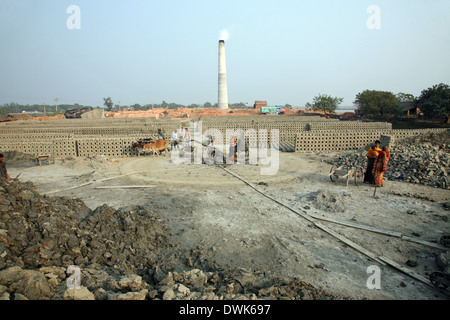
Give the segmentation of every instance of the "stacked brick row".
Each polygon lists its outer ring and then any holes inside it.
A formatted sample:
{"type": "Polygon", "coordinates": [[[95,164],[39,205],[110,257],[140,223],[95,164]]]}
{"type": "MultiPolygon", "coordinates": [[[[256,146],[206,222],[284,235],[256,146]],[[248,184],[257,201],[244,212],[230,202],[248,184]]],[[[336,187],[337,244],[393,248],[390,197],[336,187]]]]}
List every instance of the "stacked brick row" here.
{"type": "Polygon", "coordinates": [[[296,152],[328,152],[349,150],[353,150],[366,147],[383,136],[390,136],[393,141],[412,136],[415,136],[430,132],[441,132],[447,129],[424,129],[402,130],[373,129],[371,130],[331,130],[299,132],[296,139],[296,152]]]}
{"type": "Polygon", "coordinates": [[[158,128],[165,132],[171,132],[176,129],[181,129],[183,123],[178,120],[171,120],[157,121],[153,119],[118,119],[92,120],[77,119],[73,120],[33,121],[4,123],[0,124],[0,152],[11,151],[18,151],[34,155],[54,155],[58,158],[63,158],[81,156],[106,155],[110,157],[122,157],[136,155],[131,144],[141,138],[151,138],[156,139],[158,128]]]}
{"type": "Polygon", "coordinates": [[[312,124],[319,123],[330,124],[339,123],[339,120],[335,119],[327,119],[317,116],[309,116],[305,117],[293,116],[236,116],[234,117],[209,117],[200,119],[202,122],[202,130],[205,131],[213,128],[220,131],[225,139],[226,137],[227,130],[235,130],[242,129],[246,134],[246,140],[255,141],[251,139],[257,139],[257,141],[261,141],[260,130],[265,130],[262,132],[267,132],[268,143],[271,143],[271,130],[278,130],[278,136],[279,142],[294,142],[298,132],[307,131],[312,124]]]}
{"type": "Polygon", "coordinates": [[[183,132],[185,127],[191,129],[191,137],[194,138],[195,123],[191,120],[201,121],[201,132],[206,135],[216,132],[216,138],[222,136],[222,143],[227,145],[227,131],[233,130],[237,133],[240,128],[246,134],[245,138],[249,142],[267,142],[268,145],[282,143],[296,143],[296,152],[325,151],[335,151],[355,149],[363,147],[384,135],[388,135],[400,138],[418,134],[424,130],[392,130],[391,124],[385,123],[344,122],[334,119],[327,119],[311,116],[304,117],[296,116],[242,116],[223,117],[203,117],[199,119],[163,119],[159,120],[151,118],[115,118],[98,120],[70,119],[47,121],[31,121],[4,123],[0,124],[0,152],[17,150],[29,154],[37,155],[54,154],[58,158],[64,158],[68,157],[102,155],[113,157],[123,157],[136,155],[131,147],[133,142],[141,138],[156,138],[158,129],[162,130],[166,135],[167,140],[171,141],[172,132],[177,129],[183,132]],[[273,141],[271,133],[274,129],[278,131],[278,139],[273,141]]]}

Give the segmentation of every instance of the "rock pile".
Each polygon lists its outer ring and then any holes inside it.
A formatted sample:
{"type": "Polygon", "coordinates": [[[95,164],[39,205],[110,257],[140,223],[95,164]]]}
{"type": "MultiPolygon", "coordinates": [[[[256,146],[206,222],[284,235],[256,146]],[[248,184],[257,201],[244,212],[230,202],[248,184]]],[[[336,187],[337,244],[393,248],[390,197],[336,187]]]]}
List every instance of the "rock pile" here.
{"type": "Polygon", "coordinates": [[[142,207],[136,207],[127,211],[117,210],[105,205],[91,211],[80,199],[42,196],[38,193],[32,184],[0,179],[0,300],[38,300],[42,299],[63,300],[133,300],[156,299],[165,300],[184,299],[341,299],[336,296],[298,280],[286,282],[268,276],[263,272],[243,269],[233,270],[222,270],[213,265],[201,249],[185,252],[170,243],[169,232],[154,212],[142,207]]]}
{"type": "MultiPolygon", "coordinates": [[[[391,149],[391,157],[388,166],[387,172],[384,177],[388,179],[396,179],[410,183],[421,184],[439,188],[450,189],[450,144],[450,130],[439,134],[433,133],[422,136],[408,138],[403,140],[396,141],[395,145],[391,149]]],[[[358,150],[360,151],[341,156],[331,162],[336,165],[359,166],[365,168],[367,161],[365,155],[367,150],[358,150]]]]}

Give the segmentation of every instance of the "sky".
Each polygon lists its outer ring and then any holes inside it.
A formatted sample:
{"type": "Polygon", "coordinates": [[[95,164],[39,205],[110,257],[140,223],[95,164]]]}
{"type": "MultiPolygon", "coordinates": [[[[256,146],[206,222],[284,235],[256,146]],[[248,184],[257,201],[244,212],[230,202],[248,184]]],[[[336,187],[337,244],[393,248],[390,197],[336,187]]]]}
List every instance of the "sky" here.
{"type": "Polygon", "coordinates": [[[60,104],[103,105],[103,98],[111,97],[114,103],[124,105],[161,103],[200,104],[217,102],[218,83],[218,42],[224,29],[228,34],[226,41],[226,55],[229,103],[252,103],[256,100],[266,100],[271,105],[291,104],[296,107],[302,107],[320,93],[345,99],[340,107],[352,106],[357,94],[367,89],[409,93],[418,96],[421,91],[439,83],[450,84],[450,0],[320,0],[316,1],[284,0],[271,1],[267,0],[119,0],[0,0],[0,103],[42,104],[52,105],[57,97],[60,104]],[[75,5],[80,11],[70,9],[75,5]]]}

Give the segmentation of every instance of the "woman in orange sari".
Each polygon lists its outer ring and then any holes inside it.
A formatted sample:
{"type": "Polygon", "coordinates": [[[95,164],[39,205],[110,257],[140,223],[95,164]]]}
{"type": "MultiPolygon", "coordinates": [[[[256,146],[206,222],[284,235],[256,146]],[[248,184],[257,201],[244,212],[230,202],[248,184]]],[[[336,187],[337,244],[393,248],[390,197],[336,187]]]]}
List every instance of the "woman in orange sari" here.
{"type": "Polygon", "coordinates": [[[383,187],[383,176],[384,174],[387,170],[387,165],[389,161],[390,157],[390,151],[388,147],[384,146],[380,152],[379,150],[379,153],[374,165],[373,171],[373,175],[375,183],[377,187],[383,187]]]}

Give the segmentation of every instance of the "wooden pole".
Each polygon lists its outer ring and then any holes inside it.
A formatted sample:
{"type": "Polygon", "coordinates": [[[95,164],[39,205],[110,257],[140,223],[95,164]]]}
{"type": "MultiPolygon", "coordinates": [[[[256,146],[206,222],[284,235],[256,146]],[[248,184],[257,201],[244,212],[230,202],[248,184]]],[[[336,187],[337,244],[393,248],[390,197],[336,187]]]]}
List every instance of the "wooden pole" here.
{"type": "Polygon", "coordinates": [[[96,189],[134,189],[149,188],[153,188],[157,186],[152,185],[140,185],[142,186],[136,185],[137,186],[130,185],[132,186],[108,186],[96,187],[96,189]]]}
{"type": "Polygon", "coordinates": [[[63,189],[60,189],[45,193],[42,194],[46,195],[50,195],[58,193],[69,190],[75,189],[77,188],[86,186],[94,183],[98,183],[115,179],[139,173],[141,172],[133,172],[133,173],[117,176],[109,178],[107,178],[97,181],[92,181],[78,185],[63,189]]]}

